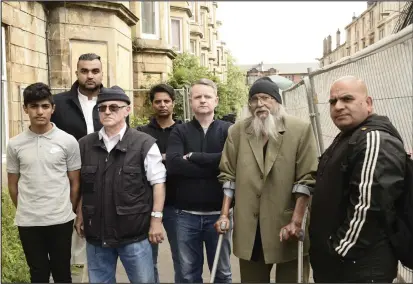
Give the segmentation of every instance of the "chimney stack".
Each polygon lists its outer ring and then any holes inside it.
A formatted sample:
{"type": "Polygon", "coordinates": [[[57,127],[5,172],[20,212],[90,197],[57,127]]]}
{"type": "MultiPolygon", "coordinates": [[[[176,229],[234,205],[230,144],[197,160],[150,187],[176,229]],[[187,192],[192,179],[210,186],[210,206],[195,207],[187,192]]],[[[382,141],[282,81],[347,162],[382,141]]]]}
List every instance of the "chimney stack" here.
{"type": "Polygon", "coordinates": [[[355,12],[353,12],[352,21],[353,21],[357,18],[355,14],[355,12]]]}
{"type": "Polygon", "coordinates": [[[341,40],[340,37],[340,30],[338,29],[336,33],[336,47],[337,49],[340,45],[341,40]]]}
{"type": "Polygon", "coordinates": [[[323,56],[327,54],[327,40],[325,37],[323,40],[323,56]]]}
{"type": "Polygon", "coordinates": [[[327,38],[327,53],[331,53],[332,49],[332,38],[330,34],[327,38]]]}

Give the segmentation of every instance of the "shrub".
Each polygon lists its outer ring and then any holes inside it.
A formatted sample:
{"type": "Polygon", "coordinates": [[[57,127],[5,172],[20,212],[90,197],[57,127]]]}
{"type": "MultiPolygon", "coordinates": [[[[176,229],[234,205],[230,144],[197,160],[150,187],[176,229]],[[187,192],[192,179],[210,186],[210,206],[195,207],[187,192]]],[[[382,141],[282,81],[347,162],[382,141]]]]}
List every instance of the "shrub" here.
{"type": "Polygon", "coordinates": [[[17,227],[14,224],[15,208],[8,193],[7,189],[1,191],[3,192],[1,198],[2,206],[2,258],[1,262],[2,268],[2,283],[8,283],[15,282],[26,283],[30,282],[30,275],[29,270],[21,244],[17,227]]]}
{"type": "Polygon", "coordinates": [[[131,128],[137,128],[135,127],[145,125],[149,123],[149,118],[148,118],[145,116],[142,117],[136,116],[131,115],[129,118],[130,119],[129,123],[131,128]]]}

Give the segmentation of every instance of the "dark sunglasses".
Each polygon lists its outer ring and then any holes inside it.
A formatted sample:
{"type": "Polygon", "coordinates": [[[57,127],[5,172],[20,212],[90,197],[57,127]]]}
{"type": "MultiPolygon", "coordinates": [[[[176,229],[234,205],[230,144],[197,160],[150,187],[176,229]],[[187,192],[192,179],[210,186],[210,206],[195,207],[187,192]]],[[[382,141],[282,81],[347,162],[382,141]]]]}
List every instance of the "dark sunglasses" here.
{"type": "Polygon", "coordinates": [[[101,112],[106,112],[107,108],[108,106],[110,111],[111,112],[116,112],[121,108],[128,107],[126,106],[119,106],[115,104],[110,104],[112,105],[104,105],[98,106],[98,111],[101,112]]]}

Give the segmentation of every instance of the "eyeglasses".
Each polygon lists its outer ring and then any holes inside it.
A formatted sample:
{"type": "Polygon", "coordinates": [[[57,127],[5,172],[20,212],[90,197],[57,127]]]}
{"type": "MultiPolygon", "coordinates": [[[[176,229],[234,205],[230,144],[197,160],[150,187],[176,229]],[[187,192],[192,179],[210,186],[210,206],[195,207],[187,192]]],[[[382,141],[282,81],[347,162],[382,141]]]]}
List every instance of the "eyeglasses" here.
{"type": "Polygon", "coordinates": [[[260,97],[252,97],[249,101],[249,103],[248,101],[249,106],[256,106],[258,105],[258,101],[260,101],[264,104],[268,104],[270,101],[274,99],[273,97],[269,96],[264,96],[260,97]]]}
{"type": "Polygon", "coordinates": [[[98,106],[98,111],[101,112],[106,112],[107,108],[109,108],[110,112],[119,112],[117,111],[121,108],[128,107],[126,106],[119,106],[115,104],[110,104],[112,105],[102,105],[98,106]]]}

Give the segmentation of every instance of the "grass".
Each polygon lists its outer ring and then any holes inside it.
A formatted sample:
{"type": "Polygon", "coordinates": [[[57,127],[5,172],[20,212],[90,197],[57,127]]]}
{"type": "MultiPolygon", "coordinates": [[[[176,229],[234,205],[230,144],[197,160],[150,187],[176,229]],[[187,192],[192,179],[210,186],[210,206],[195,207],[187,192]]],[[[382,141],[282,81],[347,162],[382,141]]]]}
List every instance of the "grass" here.
{"type": "Polygon", "coordinates": [[[14,224],[15,208],[8,193],[8,189],[3,189],[1,194],[2,210],[2,256],[1,265],[2,283],[9,283],[13,282],[26,283],[30,282],[30,277],[29,270],[21,244],[17,228],[14,224]]]}

